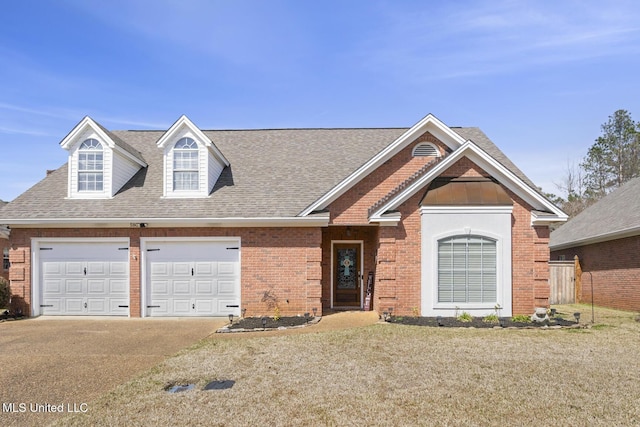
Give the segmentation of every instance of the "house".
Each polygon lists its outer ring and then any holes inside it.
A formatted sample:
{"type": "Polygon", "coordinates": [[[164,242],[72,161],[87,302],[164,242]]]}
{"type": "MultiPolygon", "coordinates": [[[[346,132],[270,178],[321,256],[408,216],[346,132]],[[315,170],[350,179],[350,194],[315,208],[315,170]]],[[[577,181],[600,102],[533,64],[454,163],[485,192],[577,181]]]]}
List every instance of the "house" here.
{"type": "Polygon", "coordinates": [[[582,273],[582,285],[577,292],[578,301],[591,302],[593,297],[594,304],[618,309],[636,311],[640,309],[640,177],[629,181],[582,212],[552,233],[550,243],[552,259],[573,259],[577,255],[582,273]]]}
{"type": "Polygon", "coordinates": [[[392,313],[451,316],[464,310],[476,316],[494,313],[499,305],[501,315],[533,312],[535,306],[548,306],[549,224],[566,220],[566,215],[537,191],[535,186],[478,128],[453,128],[429,114],[410,129],[336,129],[202,130],[183,115],[166,131],[109,131],[87,116],[59,143],[68,153],[68,162],[6,206],[0,222],[11,226],[11,285],[32,314],[151,316],[273,315],[276,309],[290,315],[344,309],[364,309],[370,282],[372,309],[392,313]]]}

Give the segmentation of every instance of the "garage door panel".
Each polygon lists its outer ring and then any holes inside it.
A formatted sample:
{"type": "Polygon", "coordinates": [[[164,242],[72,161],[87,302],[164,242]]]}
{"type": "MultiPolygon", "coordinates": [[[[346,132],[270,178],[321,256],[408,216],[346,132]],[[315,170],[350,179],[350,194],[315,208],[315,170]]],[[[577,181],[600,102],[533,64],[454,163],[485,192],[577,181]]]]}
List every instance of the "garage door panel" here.
{"type": "Polygon", "coordinates": [[[109,301],[109,308],[110,312],[117,313],[125,315],[128,313],[129,306],[129,302],[128,299],[124,299],[110,298],[109,301]]]}
{"type": "Polygon", "coordinates": [[[84,263],[80,262],[68,262],[64,264],[63,264],[65,268],[63,274],[67,276],[84,276],[84,263]]]}
{"type": "Polygon", "coordinates": [[[83,292],[83,281],[80,279],[67,279],[63,281],[64,283],[64,293],[67,294],[82,294],[83,292]]]}
{"type": "Polygon", "coordinates": [[[172,306],[173,306],[173,314],[179,316],[184,315],[188,315],[192,312],[191,305],[192,307],[191,299],[184,299],[174,298],[172,306]]]}
{"type": "Polygon", "coordinates": [[[195,274],[199,277],[211,276],[212,277],[217,275],[217,267],[216,263],[212,262],[196,262],[194,270],[195,270],[195,274]]]}
{"type": "Polygon", "coordinates": [[[191,295],[191,281],[189,280],[175,280],[174,279],[172,288],[173,290],[173,294],[178,295],[182,294],[183,295],[191,295]]]}
{"type": "Polygon", "coordinates": [[[195,292],[196,296],[201,295],[213,295],[217,293],[216,284],[214,280],[195,280],[195,292]]]}
{"type": "Polygon", "coordinates": [[[49,276],[62,276],[64,267],[62,263],[56,262],[44,262],[42,265],[42,269],[44,273],[45,274],[49,276]]]}
{"type": "Polygon", "coordinates": [[[152,241],[148,243],[146,268],[149,273],[147,280],[147,306],[154,307],[160,304],[160,300],[171,300],[167,311],[161,311],[154,308],[147,311],[150,316],[211,316],[233,314],[239,315],[240,286],[239,245],[238,240],[222,241],[152,241]],[[168,294],[160,295],[157,291],[157,281],[167,282],[168,294]],[[229,308],[219,302],[219,295],[224,295],[235,307],[229,308]],[[221,278],[225,283],[225,291],[221,290],[220,285],[221,278]]]}
{"type": "Polygon", "coordinates": [[[102,314],[108,311],[108,300],[104,298],[87,298],[87,310],[89,314],[94,315],[102,314]]]}
{"type": "Polygon", "coordinates": [[[84,302],[83,298],[65,298],[64,303],[64,308],[65,314],[84,314],[84,302]]]}
{"type": "Polygon", "coordinates": [[[222,314],[236,314],[240,303],[238,299],[218,299],[218,312],[222,314]]]}
{"type": "Polygon", "coordinates": [[[123,279],[110,279],[109,282],[109,289],[111,295],[122,296],[126,296],[128,293],[128,282],[123,279]]]}
{"type": "Polygon", "coordinates": [[[201,314],[208,315],[215,312],[216,304],[217,300],[213,299],[196,299],[194,305],[195,303],[195,310],[197,314],[201,314]]]}
{"type": "Polygon", "coordinates": [[[107,279],[92,279],[87,281],[87,294],[92,296],[97,294],[104,295],[108,295],[107,286],[107,279]]]}
{"type": "Polygon", "coordinates": [[[165,296],[170,294],[170,287],[171,285],[169,280],[153,280],[151,283],[151,294],[154,295],[165,296]]]}
{"type": "Polygon", "coordinates": [[[218,275],[221,276],[225,276],[235,275],[236,273],[236,269],[237,263],[229,262],[219,262],[218,265],[218,275]]]}
{"type": "Polygon", "coordinates": [[[236,283],[235,281],[223,280],[219,280],[218,283],[218,293],[221,295],[235,295],[236,283]]]}
{"type": "Polygon", "coordinates": [[[176,276],[191,276],[191,263],[179,262],[177,262],[173,264],[173,275],[176,276]]]}
{"type": "Polygon", "coordinates": [[[102,276],[106,275],[108,263],[100,262],[88,262],[87,265],[87,270],[86,275],[91,276],[102,276]]]}
{"type": "Polygon", "coordinates": [[[129,258],[128,244],[124,242],[76,241],[74,242],[40,242],[39,261],[40,269],[40,306],[42,314],[57,315],[129,315],[129,258]]]}
{"type": "Polygon", "coordinates": [[[167,263],[161,262],[153,262],[151,263],[150,264],[150,270],[152,275],[165,275],[169,274],[169,266],[167,263]]]}
{"type": "Polygon", "coordinates": [[[58,279],[56,280],[50,279],[52,280],[47,280],[43,283],[43,287],[44,291],[48,294],[52,294],[57,295],[61,294],[63,288],[62,284],[62,280],[58,279]]]}

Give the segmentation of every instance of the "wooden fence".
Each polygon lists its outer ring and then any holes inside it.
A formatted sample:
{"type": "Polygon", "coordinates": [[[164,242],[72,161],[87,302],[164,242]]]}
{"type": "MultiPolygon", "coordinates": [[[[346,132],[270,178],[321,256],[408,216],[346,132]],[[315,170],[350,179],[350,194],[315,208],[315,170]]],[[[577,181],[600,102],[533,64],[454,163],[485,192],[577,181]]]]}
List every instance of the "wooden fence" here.
{"type": "Polygon", "coordinates": [[[549,261],[550,304],[569,304],[576,303],[576,266],[578,264],[577,256],[575,260],[565,261],[549,261]]]}

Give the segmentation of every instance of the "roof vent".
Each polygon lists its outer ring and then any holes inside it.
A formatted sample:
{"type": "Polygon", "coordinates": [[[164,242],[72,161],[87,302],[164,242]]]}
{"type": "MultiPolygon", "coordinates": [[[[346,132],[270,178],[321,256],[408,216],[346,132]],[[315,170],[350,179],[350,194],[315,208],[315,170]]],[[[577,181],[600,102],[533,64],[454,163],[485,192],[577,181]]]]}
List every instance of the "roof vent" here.
{"type": "Polygon", "coordinates": [[[415,146],[412,155],[415,157],[428,157],[426,156],[435,157],[439,157],[440,153],[435,145],[430,143],[422,143],[415,146]]]}

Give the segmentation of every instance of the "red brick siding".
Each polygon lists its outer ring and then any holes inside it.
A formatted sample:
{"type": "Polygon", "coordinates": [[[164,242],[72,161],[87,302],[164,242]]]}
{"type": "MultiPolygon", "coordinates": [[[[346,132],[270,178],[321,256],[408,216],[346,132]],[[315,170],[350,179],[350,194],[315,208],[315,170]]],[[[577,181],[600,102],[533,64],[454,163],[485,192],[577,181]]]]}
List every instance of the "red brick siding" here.
{"type": "Polygon", "coordinates": [[[640,311],[640,235],[626,238],[556,251],[552,251],[552,259],[557,260],[561,254],[568,260],[572,260],[577,254],[582,271],[582,293],[578,297],[580,302],[590,303],[592,296],[591,288],[593,283],[593,298],[594,304],[617,309],[633,311],[640,311]]]}
{"type": "Polygon", "coordinates": [[[46,238],[77,237],[121,237],[130,238],[130,313],[132,317],[140,317],[140,237],[214,237],[225,236],[241,238],[241,289],[242,307],[247,309],[246,316],[274,315],[263,300],[265,291],[269,291],[277,300],[277,305],[283,315],[295,315],[310,311],[313,306],[320,309],[321,277],[321,259],[320,248],[322,236],[320,228],[163,228],[129,229],[16,229],[12,230],[11,236],[14,247],[10,254],[12,262],[11,275],[11,288],[13,293],[23,298],[29,307],[31,303],[31,278],[29,273],[31,269],[31,237],[46,238]]]}
{"type": "Polygon", "coordinates": [[[434,158],[432,157],[412,157],[412,149],[421,142],[430,142],[437,146],[442,154],[446,147],[430,133],[426,133],[417,139],[416,142],[406,147],[363,179],[330,205],[331,219],[331,224],[368,224],[368,209],[423,166],[434,158]]]}

